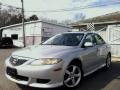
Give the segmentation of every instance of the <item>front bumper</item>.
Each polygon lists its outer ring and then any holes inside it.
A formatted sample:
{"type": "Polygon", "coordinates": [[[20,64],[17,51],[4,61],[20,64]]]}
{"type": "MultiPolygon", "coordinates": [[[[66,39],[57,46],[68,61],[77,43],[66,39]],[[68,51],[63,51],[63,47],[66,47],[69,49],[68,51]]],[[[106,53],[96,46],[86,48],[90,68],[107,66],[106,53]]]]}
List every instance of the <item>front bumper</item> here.
{"type": "Polygon", "coordinates": [[[20,84],[27,85],[32,87],[47,88],[52,88],[60,86],[64,85],[63,84],[63,79],[64,73],[63,62],[61,62],[55,65],[50,65],[34,66],[26,65],[16,66],[12,66],[9,62],[9,60],[6,60],[5,66],[6,68],[8,67],[13,68],[17,70],[17,75],[19,76],[28,78],[28,80],[23,78],[24,79],[19,78],[19,80],[15,75],[15,78],[12,76],[6,73],[5,74],[8,79],[12,81],[20,84]],[[44,82],[44,80],[48,80],[48,82],[44,82]]]}

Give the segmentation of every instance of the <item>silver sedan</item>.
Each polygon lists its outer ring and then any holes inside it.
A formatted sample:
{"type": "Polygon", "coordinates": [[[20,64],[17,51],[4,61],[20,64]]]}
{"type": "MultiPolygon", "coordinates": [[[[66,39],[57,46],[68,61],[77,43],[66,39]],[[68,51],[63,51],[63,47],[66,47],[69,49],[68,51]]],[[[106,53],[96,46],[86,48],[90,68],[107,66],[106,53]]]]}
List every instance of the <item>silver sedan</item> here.
{"type": "Polygon", "coordinates": [[[9,58],[5,61],[6,71],[5,76],[10,80],[17,83],[30,86],[32,87],[47,88],[51,88],[55,87],[62,86],[69,88],[74,88],[78,86],[82,78],[90,74],[103,67],[109,68],[111,64],[111,55],[110,46],[107,44],[105,42],[98,34],[89,32],[66,32],[68,33],[64,33],[56,35],[46,41],[40,45],[32,46],[13,52],[9,58]]]}

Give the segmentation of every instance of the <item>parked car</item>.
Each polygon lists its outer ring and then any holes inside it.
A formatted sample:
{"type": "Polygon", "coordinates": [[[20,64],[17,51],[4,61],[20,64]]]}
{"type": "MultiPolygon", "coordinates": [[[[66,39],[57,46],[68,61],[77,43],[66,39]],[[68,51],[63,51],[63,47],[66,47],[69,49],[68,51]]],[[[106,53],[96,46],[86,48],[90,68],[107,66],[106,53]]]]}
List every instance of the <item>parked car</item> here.
{"type": "Polygon", "coordinates": [[[95,33],[85,32],[69,32],[65,33],[59,34],[51,38],[46,41],[41,45],[28,47],[14,52],[12,54],[5,62],[6,68],[6,77],[10,80],[17,83],[30,86],[32,87],[47,88],[51,88],[55,87],[62,86],[69,88],[74,88],[78,86],[82,78],[90,74],[103,67],[109,68],[111,64],[111,55],[110,46],[107,44],[105,42],[99,35],[95,33]]]}
{"type": "Polygon", "coordinates": [[[3,48],[9,48],[13,47],[13,40],[9,37],[3,37],[0,41],[0,47],[3,48]]]}

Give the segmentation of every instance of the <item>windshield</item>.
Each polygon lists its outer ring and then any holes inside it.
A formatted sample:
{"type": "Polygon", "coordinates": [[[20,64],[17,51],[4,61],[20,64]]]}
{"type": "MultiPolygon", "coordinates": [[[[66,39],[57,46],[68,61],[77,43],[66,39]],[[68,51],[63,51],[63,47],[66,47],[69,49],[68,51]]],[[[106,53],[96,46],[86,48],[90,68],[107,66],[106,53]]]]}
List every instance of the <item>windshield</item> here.
{"type": "Polygon", "coordinates": [[[43,43],[43,45],[60,45],[71,46],[75,46],[79,45],[79,44],[81,41],[84,34],[71,33],[68,33],[64,34],[59,34],[55,36],[54,36],[43,43]]]}

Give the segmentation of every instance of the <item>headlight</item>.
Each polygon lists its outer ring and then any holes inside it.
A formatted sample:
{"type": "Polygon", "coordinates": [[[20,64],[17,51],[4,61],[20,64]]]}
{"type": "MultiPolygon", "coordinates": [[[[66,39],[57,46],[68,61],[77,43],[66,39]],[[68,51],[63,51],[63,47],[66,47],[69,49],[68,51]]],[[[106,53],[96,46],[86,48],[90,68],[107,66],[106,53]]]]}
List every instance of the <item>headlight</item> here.
{"type": "Polygon", "coordinates": [[[62,61],[61,60],[61,59],[47,58],[49,59],[42,59],[33,61],[30,65],[36,66],[43,65],[51,65],[56,64],[62,61]]]}

